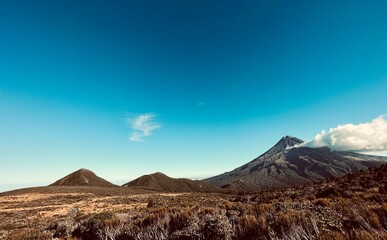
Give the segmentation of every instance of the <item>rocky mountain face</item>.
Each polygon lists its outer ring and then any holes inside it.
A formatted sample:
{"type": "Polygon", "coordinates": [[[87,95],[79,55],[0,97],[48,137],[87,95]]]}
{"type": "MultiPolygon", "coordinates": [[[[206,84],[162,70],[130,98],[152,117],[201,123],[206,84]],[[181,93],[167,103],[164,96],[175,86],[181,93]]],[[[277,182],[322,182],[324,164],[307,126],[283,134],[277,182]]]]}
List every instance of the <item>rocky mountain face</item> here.
{"type": "Polygon", "coordinates": [[[89,170],[85,169],[80,169],[58,180],[49,186],[82,186],[103,187],[114,187],[117,186],[109,182],[104,179],[99,177],[93,172],[89,170]]]}
{"type": "Polygon", "coordinates": [[[295,186],[309,182],[315,181],[331,177],[336,177],[344,175],[348,173],[360,170],[379,166],[387,162],[387,157],[372,156],[350,152],[331,151],[328,147],[314,148],[296,146],[304,141],[291,136],[285,136],[276,144],[266,152],[250,162],[229,172],[204,180],[208,182],[224,189],[235,190],[257,190],[295,186]]]}
{"type": "Polygon", "coordinates": [[[187,178],[172,178],[162,173],[158,172],[156,173],[142,176],[134,180],[123,185],[124,187],[139,188],[148,190],[152,190],[166,192],[210,192],[219,191],[219,188],[209,183],[203,181],[186,179],[187,178]]]}

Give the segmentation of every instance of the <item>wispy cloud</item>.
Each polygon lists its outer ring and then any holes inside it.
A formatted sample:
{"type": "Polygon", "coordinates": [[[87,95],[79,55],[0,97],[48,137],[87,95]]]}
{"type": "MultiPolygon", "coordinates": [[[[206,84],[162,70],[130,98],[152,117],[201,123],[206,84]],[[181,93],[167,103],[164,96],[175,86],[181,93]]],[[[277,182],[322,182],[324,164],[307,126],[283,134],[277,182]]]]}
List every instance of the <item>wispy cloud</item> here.
{"type": "Polygon", "coordinates": [[[205,105],[205,103],[201,101],[199,101],[198,103],[197,101],[197,106],[199,106],[200,107],[205,105]]]}
{"type": "Polygon", "coordinates": [[[333,150],[342,151],[348,151],[369,152],[374,153],[378,152],[382,153],[387,151],[387,121],[385,117],[387,115],[382,115],[369,122],[357,124],[348,124],[340,125],[335,128],[332,128],[327,131],[323,131],[315,136],[315,138],[311,141],[300,145],[300,146],[317,147],[327,146],[333,150]]]}
{"type": "Polygon", "coordinates": [[[133,130],[130,137],[129,138],[130,141],[135,142],[144,142],[143,138],[151,135],[153,131],[161,127],[160,124],[156,123],[155,120],[156,116],[154,114],[150,113],[146,113],[137,116],[133,118],[127,118],[128,123],[129,123],[132,130],[133,130]]]}

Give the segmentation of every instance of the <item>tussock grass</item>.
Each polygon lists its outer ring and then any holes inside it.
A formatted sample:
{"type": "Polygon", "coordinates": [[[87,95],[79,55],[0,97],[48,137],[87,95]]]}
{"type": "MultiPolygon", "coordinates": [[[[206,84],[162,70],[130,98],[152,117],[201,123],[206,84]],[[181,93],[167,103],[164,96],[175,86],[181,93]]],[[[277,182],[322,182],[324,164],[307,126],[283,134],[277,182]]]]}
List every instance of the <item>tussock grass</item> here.
{"type": "MultiPolygon", "coordinates": [[[[286,239],[291,240],[311,239],[366,240],[387,239],[387,204],[386,200],[387,166],[379,168],[352,174],[339,178],[308,184],[302,187],[242,194],[194,193],[170,196],[161,194],[127,195],[114,196],[97,200],[108,210],[97,213],[79,211],[70,213],[66,216],[57,217],[52,219],[36,218],[34,222],[27,222],[20,221],[30,215],[25,212],[18,212],[18,222],[7,212],[0,213],[0,217],[7,220],[8,224],[0,223],[0,237],[6,231],[6,239],[50,239],[54,237],[60,239],[142,240],[147,239],[220,239],[238,240],[247,239],[286,239]],[[109,208],[104,205],[120,204],[124,206],[137,205],[132,208],[109,208]],[[12,230],[9,220],[13,220],[17,223],[12,230]]],[[[77,198],[71,196],[67,201],[72,205],[77,198]]],[[[93,202],[93,196],[89,196],[88,201],[93,202]]],[[[82,198],[78,201],[86,201],[82,198]]]]}

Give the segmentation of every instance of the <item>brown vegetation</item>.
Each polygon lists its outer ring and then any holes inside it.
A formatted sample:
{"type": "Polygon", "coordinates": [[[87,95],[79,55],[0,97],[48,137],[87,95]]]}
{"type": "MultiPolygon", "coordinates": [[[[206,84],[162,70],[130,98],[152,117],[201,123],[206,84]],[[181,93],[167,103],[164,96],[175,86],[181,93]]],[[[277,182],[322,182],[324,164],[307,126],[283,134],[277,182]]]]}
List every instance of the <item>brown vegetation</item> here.
{"type": "Polygon", "coordinates": [[[131,192],[126,188],[109,188],[110,193],[103,194],[97,190],[88,191],[84,189],[71,194],[57,191],[55,196],[42,194],[34,197],[29,194],[29,200],[23,203],[23,195],[13,194],[0,194],[0,219],[0,235],[5,239],[49,239],[53,237],[61,239],[225,239],[368,239],[387,239],[387,164],[383,166],[316,183],[312,183],[299,188],[291,188],[253,193],[227,194],[219,193],[196,193],[166,194],[131,192]],[[43,211],[53,211],[62,207],[66,210],[66,214],[49,216],[39,214],[43,211]]]}

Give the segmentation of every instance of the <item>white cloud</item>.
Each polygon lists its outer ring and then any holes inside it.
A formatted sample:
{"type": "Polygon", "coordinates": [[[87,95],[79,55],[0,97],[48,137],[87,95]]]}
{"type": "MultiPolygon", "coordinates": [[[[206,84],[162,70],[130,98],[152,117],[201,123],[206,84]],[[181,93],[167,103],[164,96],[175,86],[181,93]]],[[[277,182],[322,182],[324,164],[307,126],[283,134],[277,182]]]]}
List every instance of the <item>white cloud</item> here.
{"type": "Polygon", "coordinates": [[[161,127],[159,124],[154,121],[154,120],[156,116],[155,115],[150,113],[145,113],[147,114],[142,114],[137,116],[133,118],[127,118],[127,120],[131,127],[133,131],[130,137],[129,138],[130,141],[137,142],[144,142],[143,138],[151,135],[153,131],[161,127]]]}
{"type": "Polygon", "coordinates": [[[142,140],[143,134],[138,132],[133,132],[129,138],[130,141],[135,142],[144,142],[143,138],[142,140]]]}
{"type": "Polygon", "coordinates": [[[199,102],[197,102],[197,106],[199,106],[200,107],[205,105],[205,103],[201,101],[199,102]]]}
{"type": "Polygon", "coordinates": [[[335,128],[332,128],[327,131],[322,131],[321,133],[316,135],[312,141],[300,145],[300,146],[315,147],[319,147],[326,146],[335,151],[352,151],[373,153],[378,152],[383,152],[387,151],[387,121],[385,118],[385,114],[369,122],[357,124],[348,124],[340,125],[335,128]]]}

